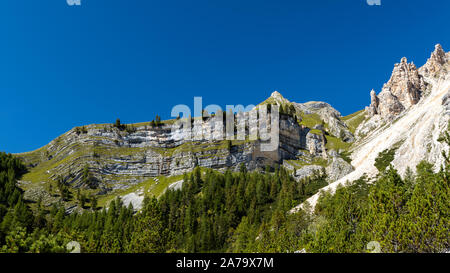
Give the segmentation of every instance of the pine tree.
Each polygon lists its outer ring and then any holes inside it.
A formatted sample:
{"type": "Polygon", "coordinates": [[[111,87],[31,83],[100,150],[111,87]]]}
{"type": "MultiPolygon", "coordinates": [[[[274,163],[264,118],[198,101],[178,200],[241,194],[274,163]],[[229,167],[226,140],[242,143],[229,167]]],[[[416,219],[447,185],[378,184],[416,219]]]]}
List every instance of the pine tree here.
{"type": "Polygon", "coordinates": [[[169,238],[169,232],[163,225],[162,216],[158,201],[154,198],[150,199],[147,197],[144,202],[144,207],[142,213],[137,216],[134,232],[132,236],[131,241],[128,247],[128,251],[140,253],[160,253],[164,251],[169,238]]]}
{"type": "Polygon", "coordinates": [[[92,195],[90,199],[91,199],[91,206],[92,210],[96,211],[97,210],[98,202],[97,197],[94,195],[92,195]]]}
{"type": "Polygon", "coordinates": [[[402,225],[400,220],[406,209],[406,199],[404,183],[395,169],[391,166],[385,175],[379,178],[377,182],[370,192],[368,202],[368,213],[363,220],[363,231],[368,237],[370,241],[378,241],[381,245],[383,252],[398,252],[404,248],[402,225]]]}
{"type": "Polygon", "coordinates": [[[411,199],[407,203],[407,213],[402,218],[403,229],[402,229],[405,242],[404,250],[410,252],[418,253],[419,252],[439,252],[450,247],[450,240],[448,236],[450,232],[450,224],[449,220],[450,210],[450,194],[449,185],[443,180],[443,170],[437,174],[433,173],[433,165],[422,161],[417,167],[417,182],[412,193],[411,199]]]}

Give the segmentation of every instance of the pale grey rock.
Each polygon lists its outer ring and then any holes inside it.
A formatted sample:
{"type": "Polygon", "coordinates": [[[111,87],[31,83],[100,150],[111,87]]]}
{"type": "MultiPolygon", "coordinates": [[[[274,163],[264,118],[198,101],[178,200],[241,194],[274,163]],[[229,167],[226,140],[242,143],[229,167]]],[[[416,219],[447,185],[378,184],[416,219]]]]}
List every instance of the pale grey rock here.
{"type": "Polygon", "coordinates": [[[57,197],[52,196],[45,188],[41,186],[36,186],[38,187],[33,187],[29,189],[24,192],[24,199],[29,201],[38,202],[40,199],[44,206],[49,206],[59,201],[59,198],[57,197]]]}
{"type": "Polygon", "coordinates": [[[372,117],[376,115],[381,115],[383,119],[392,120],[397,116],[414,105],[416,105],[427,92],[430,84],[427,78],[432,77],[436,77],[447,73],[446,69],[450,60],[440,44],[437,44],[434,51],[424,66],[419,69],[412,63],[408,63],[406,58],[402,58],[400,63],[395,65],[392,75],[389,81],[383,87],[378,97],[373,89],[370,94],[371,98],[371,104],[367,109],[368,116],[372,117]]]}
{"type": "Polygon", "coordinates": [[[356,141],[353,135],[350,131],[346,123],[341,120],[342,117],[340,112],[339,112],[327,103],[323,102],[308,102],[306,103],[293,103],[293,104],[297,111],[302,112],[306,114],[318,114],[323,121],[328,125],[328,129],[329,133],[337,137],[342,137],[343,140],[350,143],[356,141]]]}
{"type": "Polygon", "coordinates": [[[171,190],[177,191],[175,190],[181,190],[184,183],[184,180],[180,180],[180,181],[175,182],[171,184],[170,184],[168,188],[171,190]]]}
{"type": "Polygon", "coordinates": [[[370,94],[371,100],[370,106],[366,107],[366,112],[368,119],[359,126],[355,133],[357,139],[364,138],[372,132],[392,122],[402,116],[413,106],[418,104],[432,89],[433,79],[441,75],[445,79],[445,75],[448,75],[448,69],[450,66],[450,54],[445,52],[440,44],[437,44],[434,51],[425,65],[418,69],[413,63],[408,63],[406,58],[402,58],[401,62],[395,65],[391,78],[384,86],[378,97],[373,89],[370,94]]]}
{"type": "Polygon", "coordinates": [[[295,171],[295,175],[294,177],[296,181],[300,181],[317,173],[320,174],[324,173],[323,172],[323,167],[315,165],[311,165],[303,167],[302,168],[295,171]]]}
{"type": "Polygon", "coordinates": [[[371,118],[367,120],[359,125],[355,132],[355,136],[356,136],[358,141],[359,140],[366,138],[365,137],[369,135],[376,130],[376,129],[381,127],[381,126],[386,123],[380,115],[376,115],[371,118]]]}
{"type": "Polygon", "coordinates": [[[331,164],[329,164],[326,168],[327,177],[328,181],[332,182],[336,181],[352,172],[354,170],[353,166],[341,158],[339,157],[333,157],[331,164]]]}
{"type": "Polygon", "coordinates": [[[367,109],[366,107],[366,112],[369,116],[373,116],[377,114],[378,114],[379,100],[376,94],[375,90],[372,89],[370,93],[371,99],[371,103],[369,107],[367,109]]]}
{"type": "Polygon", "coordinates": [[[281,95],[282,94],[277,91],[275,91],[271,94],[270,98],[274,99],[277,104],[277,105],[281,105],[289,103],[291,103],[281,95]]]}
{"type": "Polygon", "coordinates": [[[332,158],[340,157],[340,156],[338,152],[335,150],[333,149],[328,151],[328,156],[332,158]]]}
{"type": "Polygon", "coordinates": [[[65,208],[65,213],[67,214],[71,214],[76,212],[77,211],[81,212],[83,210],[79,208],[78,205],[71,205],[66,207],[65,208]]]}
{"type": "Polygon", "coordinates": [[[426,89],[427,85],[414,63],[408,63],[406,58],[402,58],[400,63],[396,64],[393,70],[390,80],[383,86],[382,90],[378,96],[376,95],[373,89],[370,94],[371,98],[371,103],[367,111],[369,116],[371,117],[378,114],[382,116],[383,118],[392,120],[392,119],[403,111],[418,103],[421,98],[423,93],[426,89]]]}
{"type": "Polygon", "coordinates": [[[131,204],[134,210],[138,210],[142,209],[143,205],[144,198],[144,194],[142,190],[141,191],[135,192],[130,193],[121,197],[122,203],[123,201],[124,206],[128,207],[131,204]]]}
{"type": "Polygon", "coordinates": [[[446,54],[441,45],[437,44],[434,51],[431,55],[426,64],[421,68],[420,72],[425,75],[427,76],[434,77],[438,76],[443,69],[445,69],[445,65],[450,61],[450,53],[446,54]]]}
{"type": "Polygon", "coordinates": [[[309,132],[306,136],[306,143],[307,149],[310,153],[310,154],[323,156],[323,158],[327,158],[326,149],[326,140],[324,136],[323,135],[319,135],[309,132]]]}
{"type": "Polygon", "coordinates": [[[450,115],[450,92],[448,92],[444,97],[442,100],[442,104],[445,110],[446,114],[446,115],[450,115]]]}
{"type": "Polygon", "coordinates": [[[283,167],[288,170],[291,171],[295,171],[295,166],[291,164],[287,161],[283,161],[283,167]]]}

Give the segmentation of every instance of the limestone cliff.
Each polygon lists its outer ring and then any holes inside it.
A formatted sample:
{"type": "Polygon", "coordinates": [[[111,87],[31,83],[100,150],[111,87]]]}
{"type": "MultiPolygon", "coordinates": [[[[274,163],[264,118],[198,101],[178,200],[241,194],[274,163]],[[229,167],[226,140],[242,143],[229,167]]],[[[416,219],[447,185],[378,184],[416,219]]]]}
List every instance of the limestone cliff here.
{"type": "MultiPolygon", "coordinates": [[[[96,194],[102,195],[129,188],[135,185],[160,177],[179,176],[191,171],[196,167],[212,168],[221,171],[228,169],[235,171],[243,164],[250,170],[262,170],[268,165],[280,165],[289,160],[302,162],[313,161],[317,158],[325,162],[328,157],[326,130],[315,129],[302,123],[301,111],[311,114],[301,107],[296,109],[297,113],[280,113],[279,145],[276,150],[269,152],[261,150],[261,140],[241,140],[215,140],[220,129],[224,132],[224,124],[217,121],[215,117],[191,119],[191,130],[186,131],[177,120],[166,121],[157,126],[149,122],[145,123],[116,126],[111,124],[90,125],[74,128],[39,150],[20,155],[30,168],[30,172],[25,175],[21,184],[27,192],[27,196],[37,196],[36,191],[44,186],[48,187],[60,180],[65,184],[75,188],[95,188],[96,194]],[[86,167],[95,183],[88,186],[83,178],[86,167]],[[191,139],[187,138],[186,134],[192,135],[191,139]],[[214,127],[213,134],[209,129],[214,127]]],[[[339,113],[326,103],[325,117],[327,121],[332,122],[340,117],[339,113]]],[[[270,98],[272,104],[292,104],[275,91],[270,98]]],[[[243,113],[246,124],[246,136],[251,134],[248,124],[258,122],[250,113],[243,113]]],[[[305,104],[312,108],[323,109],[322,104],[305,104]]],[[[319,119],[310,124],[319,126],[322,121],[319,119]]],[[[49,194],[40,192],[45,196],[49,194]]]]}

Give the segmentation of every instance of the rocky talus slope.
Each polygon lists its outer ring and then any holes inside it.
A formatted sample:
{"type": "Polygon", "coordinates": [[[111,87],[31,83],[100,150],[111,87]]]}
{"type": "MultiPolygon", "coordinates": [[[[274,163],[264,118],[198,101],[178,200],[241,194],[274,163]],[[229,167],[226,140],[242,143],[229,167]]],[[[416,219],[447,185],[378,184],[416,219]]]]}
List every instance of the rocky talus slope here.
{"type": "MultiPolygon", "coordinates": [[[[392,149],[396,152],[392,164],[403,176],[408,168],[414,171],[417,164],[424,160],[433,163],[436,169],[440,168],[444,162],[442,151],[448,151],[448,147],[438,140],[442,132],[446,130],[450,119],[450,53],[445,53],[441,45],[437,45],[430,58],[424,66],[418,69],[411,63],[407,63],[406,58],[402,59],[400,64],[395,65],[392,76],[379,95],[371,92],[371,105],[366,108],[367,119],[356,129],[357,140],[351,149],[354,171],[326,187],[322,190],[333,192],[339,186],[359,178],[365,173],[371,178],[379,172],[374,166],[375,160],[382,151],[392,149]]],[[[306,201],[314,208],[321,193],[318,193],[306,201]]],[[[292,210],[294,212],[303,207],[303,204],[292,210]]]]}

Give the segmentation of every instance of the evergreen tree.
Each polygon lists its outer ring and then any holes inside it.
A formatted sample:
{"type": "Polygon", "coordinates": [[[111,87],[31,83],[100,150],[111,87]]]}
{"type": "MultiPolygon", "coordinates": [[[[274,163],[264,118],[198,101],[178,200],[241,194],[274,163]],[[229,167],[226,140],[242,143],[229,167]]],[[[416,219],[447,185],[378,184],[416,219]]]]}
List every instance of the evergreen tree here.
{"type": "Polygon", "coordinates": [[[168,243],[169,235],[167,228],[165,228],[163,224],[161,210],[156,199],[154,198],[150,199],[146,198],[144,202],[144,207],[142,213],[137,216],[134,228],[134,232],[131,238],[131,241],[128,247],[128,251],[140,253],[153,253],[164,252],[166,244],[168,243]]]}

